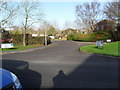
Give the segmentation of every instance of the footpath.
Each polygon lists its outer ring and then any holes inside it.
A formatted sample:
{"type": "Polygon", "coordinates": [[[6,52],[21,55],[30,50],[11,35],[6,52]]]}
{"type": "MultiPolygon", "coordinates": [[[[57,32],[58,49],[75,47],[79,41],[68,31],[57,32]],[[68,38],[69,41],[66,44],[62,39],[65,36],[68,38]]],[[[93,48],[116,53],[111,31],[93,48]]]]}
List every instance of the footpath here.
{"type": "Polygon", "coordinates": [[[58,44],[54,42],[46,46],[42,46],[28,49],[20,50],[14,50],[6,51],[2,51],[1,50],[0,55],[5,54],[9,54],[18,53],[29,52],[41,49],[43,49],[55,46],[58,44]]]}

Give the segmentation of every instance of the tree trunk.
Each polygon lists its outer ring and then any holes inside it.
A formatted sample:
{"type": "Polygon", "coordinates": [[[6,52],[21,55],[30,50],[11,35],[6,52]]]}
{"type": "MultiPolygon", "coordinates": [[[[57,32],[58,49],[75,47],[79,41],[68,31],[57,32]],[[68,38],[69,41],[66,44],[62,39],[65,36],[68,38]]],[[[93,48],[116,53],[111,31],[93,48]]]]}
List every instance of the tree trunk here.
{"type": "Polygon", "coordinates": [[[26,28],[24,29],[23,38],[23,46],[26,46],[26,28]]]}

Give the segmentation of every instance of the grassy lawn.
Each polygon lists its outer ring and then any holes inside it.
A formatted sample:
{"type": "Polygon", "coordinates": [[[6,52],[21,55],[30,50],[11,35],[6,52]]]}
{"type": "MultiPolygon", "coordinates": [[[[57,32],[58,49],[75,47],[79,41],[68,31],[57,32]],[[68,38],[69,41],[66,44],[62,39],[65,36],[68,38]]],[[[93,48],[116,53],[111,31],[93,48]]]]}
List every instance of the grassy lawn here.
{"type": "Polygon", "coordinates": [[[18,45],[14,46],[14,48],[5,48],[2,50],[0,48],[0,51],[5,51],[16,50],[22,50],[31,48],[43,46],[44,45],[36,44],[34,45],[30,45],[26,46],[18,45]]]}
{"type": "Polygon", "coordinates": [[[87,52],[100,54],[104,54],[114,56],[120,56],[120,40],[119,42],[115,42],[108,44],[104,44],[104,48],[102,50],[102,47],[98,47],[97,49],[96,45],[89,45],[83,46],[79,49],[82,51],[87,52]]]}

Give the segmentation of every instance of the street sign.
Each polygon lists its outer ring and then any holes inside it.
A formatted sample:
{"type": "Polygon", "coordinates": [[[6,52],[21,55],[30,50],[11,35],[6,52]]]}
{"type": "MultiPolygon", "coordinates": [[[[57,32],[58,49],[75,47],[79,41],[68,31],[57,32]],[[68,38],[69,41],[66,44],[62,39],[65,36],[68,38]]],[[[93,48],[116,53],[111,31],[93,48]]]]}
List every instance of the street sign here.
{"type": "Polygon", "coordinates": [[[96,41],[96,46],[103,46],[103,41],[96,41]]]}
{"type": "Polygon", "coordinates": [[[1,44],[1,48],[13,48],[14,46],[14,44],[12,43],[4,43],[6,44],[1,44]]]}

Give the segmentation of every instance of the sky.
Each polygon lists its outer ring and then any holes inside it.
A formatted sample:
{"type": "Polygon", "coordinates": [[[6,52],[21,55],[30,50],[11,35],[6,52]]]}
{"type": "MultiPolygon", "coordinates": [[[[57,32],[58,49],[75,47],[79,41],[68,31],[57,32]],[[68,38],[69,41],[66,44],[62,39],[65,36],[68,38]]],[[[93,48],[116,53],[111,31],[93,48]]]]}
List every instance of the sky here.
{"type": "Polygon", "coordinates": [[[28,1],[29,3],[29,1],[42,2],[92,2],[90,1],[95,2],[97,1],[102,2],[109,2],[107,1],[111,2],[116,1],[120,1],[118,0],[5,0],[11,2],[17,2],[15,1],[19,2],[24,1],[28,1]]]}
{"type": "Polygon", "coordinates": [[[58,23],[60,28],[64,28],[65,21],[66,22],[74,22],[76,17],[75,14],[75,6],[79,3],[75,2],[45,2],[43,3],[42,3],[45,15],[45,18],[47,21],[54,22],[52,23],[57,22],[58,23]]]}
{"type": "MultiPolygon", "coordinates": [[[[76,23],[75,25],[74,23],[76,19],[75,10],[75,6],[81,3],[85,2],[89,2],[93,1],[91,2],[97,1],[95,0],[85,0],[87,1],[83,0],[36,0],[38,1],[42,1],[40,5],[42,5],[43,13],[45,14],[45,18],[44,19],[52,24],[56,24],[54,23],[56,22],[58,26],[58,28],[63,29],[65,28],[65,22],[69,23],[71,28],[75,28],[76,27],[76,23]]],[[[102,3],[102,5],[104,5],[103,2],[113,1],[114,0],[96,0],[98,1],[102,3]]],[[[25,0],[7,0],[9,1],[16,2],[23,1],[25,0]]],[[[26,0],[29,1],[37,1],[35,0],[26,0]]],[[[36,23],[36,27],[38,26],[36,23]]],[[[18,23],[17,25],[19,25],[18,23]]]]}
{"type": "MultiPolygon", "coordinates": [[[[57,22],[57,24],[58,24],[60,29],[65,29],[66,28],[65,25],[66,21],[67,22],[71,28],[76,28],[75,20],[76,20],[75,6],[84,3],[82,2],[43,2],[42,5],[45,15],[45,18],[48,22],[52,23],[51,22],[55,23],[53,22],[57,22]],[[74,25],[70,25],[72,24],[74,25]]],[[[102,3],[101,1],[102,5],[104,5],[103,1],[102,3]]]]}

